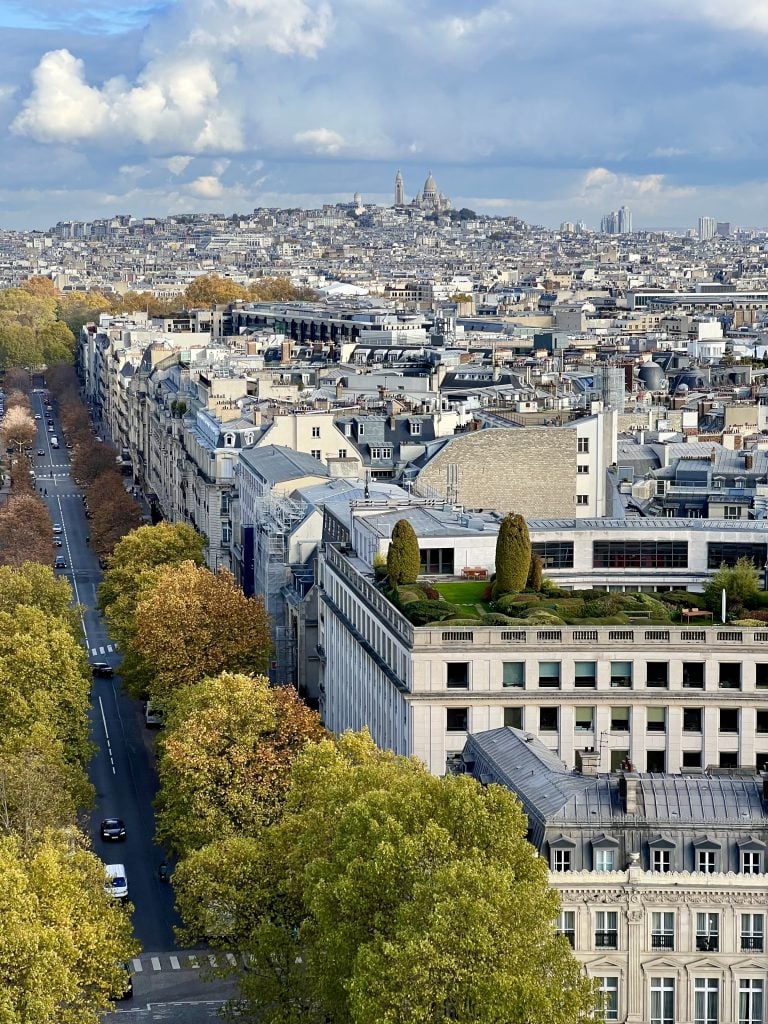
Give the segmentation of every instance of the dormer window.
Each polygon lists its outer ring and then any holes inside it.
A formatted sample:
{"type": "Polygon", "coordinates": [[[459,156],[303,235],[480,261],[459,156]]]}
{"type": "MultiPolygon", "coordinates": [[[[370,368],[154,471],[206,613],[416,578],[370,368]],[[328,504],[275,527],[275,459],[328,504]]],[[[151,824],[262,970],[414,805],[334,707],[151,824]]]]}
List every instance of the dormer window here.
{"type": "Polygon", "coordinates": [[[421,427],[422,425],[420,421],[410,421],[410,432],[411,436],[416,436],[421,434],[421,427]]]}
{"type": "Polygon", "coordinates": [[[742,874],[762,874],[764,871],[765,855],[766,846],[763,842],[752,837],[739,844],[740,860],[740,869],[742,874]]]}
{"type": "Polygon", "coordinates": [[[650,870],[655,872],[664,873],[672,871],[673,867],[672,862],[672,858],[675,847],[673,842],[662,836],[657,836],[649,841],[649,852],[650,870]]]}
{"type": "Polygon", "coordinates": [[[552,871],[559,872],[567,872],[573,870],[575,845],[574,841],[562,835],[550,843],[550,866],[552,871]]]}
{"type": "Polygon", "coordinates": [[[234,433],[228,433],[224,435],[224,443],[225,447],[234,447],[236,438],[234,433]]]}
{"type": "Polygon", "coordinates": [[[358,437],[360,437],[364,436],[365,430],[365,425],[363,424],[358,424],[358,437]]]}
{"type": "Polygon", "coordinates": [[[703,873],[714,873],[720,870],[721,850],[720,844],[706,837],[694,840],[695,858],[695,871],[703,873]]]}

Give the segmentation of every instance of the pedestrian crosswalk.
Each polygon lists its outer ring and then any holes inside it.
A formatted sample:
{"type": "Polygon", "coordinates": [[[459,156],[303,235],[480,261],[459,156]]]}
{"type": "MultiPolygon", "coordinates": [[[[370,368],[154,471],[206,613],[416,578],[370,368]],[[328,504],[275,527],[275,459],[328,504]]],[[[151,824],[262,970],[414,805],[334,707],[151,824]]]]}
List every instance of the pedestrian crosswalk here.
{"type": "Polygon", "coordinates": [[[134,974],[169,971],[212,969],[232,967],[248,967],[248,954],[242,954],[236,957],[233,953],[224,953],[213,954],[202,951],[194,952],[184,952],[180,951],[175,954],[164,953],[135,958],[131,961],[131,969],[134,974]]]}
{"type": "Polygon", "coordinates": [[[118,652],[118,643],[111,643],[102,646],[90,648],[90,653],[92,656],[109,654],[118,652]]]}

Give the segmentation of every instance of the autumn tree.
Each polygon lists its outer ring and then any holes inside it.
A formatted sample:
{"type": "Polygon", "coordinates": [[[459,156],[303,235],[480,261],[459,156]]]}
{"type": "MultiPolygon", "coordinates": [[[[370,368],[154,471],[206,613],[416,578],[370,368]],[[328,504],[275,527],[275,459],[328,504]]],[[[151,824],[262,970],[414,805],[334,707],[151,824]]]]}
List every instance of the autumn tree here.
{"type": "Polygon", "coordinates": [[[12,475],[12,490],[4,504],[0,505],[0,565],[19,567],[27,563],[38,563],[42,566],[51,566],[51,520],[47,508],[42,500],[31,488],[29,472],[24,466],[19,474],[12,475]]]}
{"type": "Polygon", "coordinates": [[[97,320],[101,312],[109,312],[112,307],[112,299],[97,291],[81,292],[77,291],[62,294],[58,301],[57,311],[58,319],[64,323],[76,338],[82,327],[87,323],[97,320]]]}
{"type": "Polygon", "coordinates": [[[20,289],[32,295],[40,298],[51,299],[54,303],[58,301],[61,295],[60,291],[56,287],[52,279],[44,276],[34,275],[21,282],[20,289]]]}
{"type": "Polygon", "coordinates": [[[176,872],[177,897],[189,940],[212,934],[218,947],[250,953],[249,970],[241,979],[241,1010],[269,1024],[298,1020],[342,1024],[451,1021],[460,1024],[576,1024],[592,1015],[595,989],[554,924],[560,904],[547,882],[547,864],[526,840],[527,822],[517,798],[502,786],[481,786],[468,776],[436,778],[419,762],[378,750],[366,734],[346,734],[338,740],[308,745],[293,762],[291,786],[283,815],[256,838],[223,839],[189,855],[176,872]]]}
{"type": "Polygon", "coordinates": [[[260,597],[247,598],[227,570],[220,570],[216,575],[190,561],[164,570],[153,588],[139,597],[135,615],[135,635],[131,642],[139,664],[148,673],[150,694],[162,707],[171,693],[179,687],[225,671],[258,674],[266,669],[271,649],[269,616],[260,597]]]}
{"type": "Polygon", "coordinates": [[[402,518],[394,526],[387,556],[387,572],[390,584],[394,588],[400,585],[416,582],[420,569],[420,554],[417,537],[409,521],[402,518]]]}
{"type": "Polygon", "coordinates": [[[141,522],[141,512],[136,502],[125,490],[121,474],[115,469],[113,460],[112,468],[99,474],[86,489],[89,506],[92,510],[91,535],[91,545],[96,554],[105,555],[110,553],[122,537],[139,526],[141,522]]]}
{"type": "Polygon", "coordinates": [[[159,317],[171,315],[176,306],[174,300],[164,299],[159,298],[149,292],[136,292],[130,291],[112,301],[112,312],[129,314],[139,311],[145,312],[151,317],[159,317]]]}
{"type": "Polygon", "coordinates": [[[215,274],[199,276],[185,290],[185,302],[188,307],[209,307],[220,304],[226,304],[247,298],[247,291],[234,281],[215,274]]]}
{"type": "Polygon", "coordinates": [[[0,427],[0,433],[4,446],[8,447],[13,446],[19,450],[25,446],[30,445],[36,436],[35,422],[31,414],[19,405],[13,405],[7,408],[0,427]]]}
{"type": "Polygon", "coordinates": [[[518,593],[525,587],[529,573],[531,558],[531,544],[527,526],[523,516],[510,513],[505,517],[500,526],[496,544],[494,596],[518,593]]]}
{"type": "Polygon", "coordinates": [[[316,713],[310,710],[290,687],[271,688],[267,678],[225,672],[214,678],[207,678],[178,690],[170,703],[160,749],[157,830],[161,842],[182,855],[216,839],[237,835],[251,835],[277,818],[289,787],[291,761],[308,742],[321,740],[326,734],[316,713]]]}
{"type": "Polygon", "coordinates": [[[293,285],[289,279],[282,277],[268,277],[255,280],[247,287],[247,297],[253,301],[316,301],[318,297],[317,293],[312,289],[293,285]]]}
{"type": "MultiPolygon", "coordinates": [[[[7,406],[8,396],[14,392],[18,392],[28,397],[31,390],[31,375],[29,371],[18,366],[11,366],[6,372],[3,381],[3,386],[6,396],[6,404],[7,406]]],[[[32,406],[25,406],[30,412],[32,406]]]]}
{"type": "Polygon", "coordinates": [[[26,850],[18,836],[0,837],[0,906],[3,915],[0,930],[0,1020],[5,1024],[98,1024],[102,1012],[112,1006],[111,998],[125,977],[119,964],[138,954],[138,944],[131,936],[131,921],[126,911],[105,892],[103,862],[77,842],[72,832],[60,833],[46,831],[32,851],[26,850]]]}
{"type": "Polygon", "coordinates": [[[57,577],[50,567],[27,561],[17,568],[0,567],[0,611],[14,614],[20,606],[33,607],[47,615],[60,619],[69,625],[74,635],[79,639],[79,618],[76,610],[71,607],[72,591],[66,579],[57,577]]]}
{"type": "Polygon", "coordinates": [[[163,570],[185,562],[203,565],[205,538],[186,523],[173,524],[162,522],[152,526],[142,526],[123,537],[114,548],[98,592],[99,606],[109,625],[111,634],[120,644],[123,650],[132,649],[135,632],[135,616],[137,602],[140,596],[152,588],[163,570]]]}

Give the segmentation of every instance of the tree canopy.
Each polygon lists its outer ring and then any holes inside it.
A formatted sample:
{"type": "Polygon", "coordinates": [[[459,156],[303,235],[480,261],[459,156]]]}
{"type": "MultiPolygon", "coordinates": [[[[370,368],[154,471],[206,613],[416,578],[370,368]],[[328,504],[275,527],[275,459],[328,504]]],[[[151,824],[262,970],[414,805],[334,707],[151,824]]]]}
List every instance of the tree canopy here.
{"type": "Polygon", "coordinates": [[[527,1024],[531,1021],[575,1024],[594,1010],[593,987],[553,923],[559,908],[556,894],[547,887],[547,866],[525,839],[527,823],[516,798],[500,786],[483,787],[467,777],[437,779],[419,762],[378,750],[366,734],[347,734],[339,740],[310,745],[295,759],[285,814],[256,838],[223,840],[190,855],[177,871],[178,901],[190,938],[215,936],[222,947],[249,951],[251,968],[241,984],[245,1007],[267,1024],[301,1021],[341,1024],[527,1024]]]}
{"type": "Polygon", "coordinates": [[[221,569],[216,575],[190,561],[164,569],[153,586],[138,598],[135,615],[135,634],[131,642],[133,653],[144,674],[138,677],[141,686],[148,679],[149,694],[163,707],[170,694],[179,687],[225,671],[258,674],[266,669],[271,648],[269,619],[262,599],[246,597],[229,572],[221,569]]]}
{"type": "Polygon", "coordinates": [[[731,617],[738,617],[739,613],[754,600],[760,591],[759,574],[752,560],[747,557],[741,557],[732,568],[723,563],[708,581],[704,591],[704,601],[707,607],[717,614],[721,610],[721,592],[725,589],[727,614],[731,617]]]}
{"type": "Polygon", "coordinates": [[[410,523],[405,519],[401,519],[395,524],[387,554],[387,572],[390,584],[394,588],[401,585],[415,583],[418,577],[420,566],[420,555],[417,537],[410,523]]]}
{"type": "Polygon", "coordinates": [[[511,513],[502,520],[497,538],[495,559],[496,577],[494,585],[494,596],[520,592],[525,587],[531,565],[531,545],[527,525],[523,516],[511,513]]]}
{"type": "Polygon", "coordinates": [[[171,702],[160,747],[159,773],[161,785],[158,815],[158,836],[167,846],[182,854],[228,835],[252,835],[278,816],[287,792],[290,763],[307,742],[319,740],[326,734],[316,713],[306,707],[291,687],[271,688],[266,677],[253,677],[225,672],[178,690],[171,702]]]}

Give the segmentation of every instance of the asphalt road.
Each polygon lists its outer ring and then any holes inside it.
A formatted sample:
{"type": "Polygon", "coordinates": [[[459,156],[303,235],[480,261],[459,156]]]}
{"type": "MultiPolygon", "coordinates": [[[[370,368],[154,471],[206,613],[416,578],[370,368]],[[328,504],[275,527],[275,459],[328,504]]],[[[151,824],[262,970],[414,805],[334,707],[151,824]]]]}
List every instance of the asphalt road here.
{"type": "MultiPolygon", "coordinates": [[[[122,863],[126,868],[135,934],[141,943],[143,952],[173,951],[176,947],[173,928],[180,923],[174,909],[172,885],[160,882],[156,871],[164,853],[154,843],[155,826],[152,804],[157,786],[153,752],[154,734],[144,726],[141,704],[124,695],[118,675],[111,679],[94,679],[91,714],[92,740],[98,748],[88,771],[96,792],[96,806],[90,820],[94,851],[107,863],[122,863]],[[126,823],[127,841],[108,845],[99,838],[99,821],[108,816],[122,817],[126,823]]],[[[56,573],[68,577],[77,602],[82,606],[82,623],[89,660],[118,665],[120,656],[111,641],[96,606],[96,588],[102,577],[97,558],[88,545],[89,522],[85,514],[82,491],[70,477],[70,463],[57,412],[46,411],[42,393],[32,393],[33,412],[42,418],[36,422],[38,435],[33,445],[33,463],[37,484],[48,506],[53,522],[61,525],[62,547],[52,547],[52,559],[62,554],[67,566],[56,573]],[[57,437],[61,448],[55,450],[50,443],[51,436],[57,437]],[[53,431],[48,430],[47,418],[53,418],[53,431]],[[45,455],[38,458],[36,451],[43,450],[45,455]]]]}

